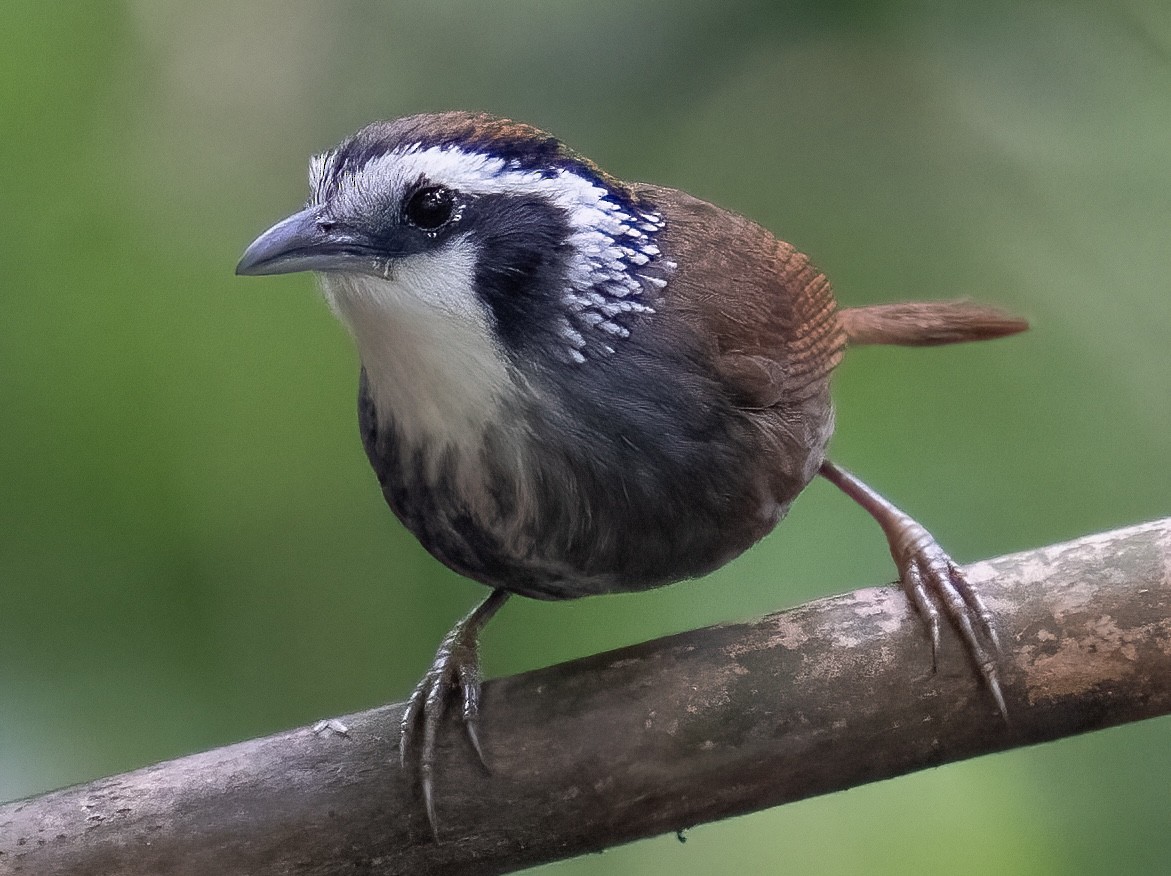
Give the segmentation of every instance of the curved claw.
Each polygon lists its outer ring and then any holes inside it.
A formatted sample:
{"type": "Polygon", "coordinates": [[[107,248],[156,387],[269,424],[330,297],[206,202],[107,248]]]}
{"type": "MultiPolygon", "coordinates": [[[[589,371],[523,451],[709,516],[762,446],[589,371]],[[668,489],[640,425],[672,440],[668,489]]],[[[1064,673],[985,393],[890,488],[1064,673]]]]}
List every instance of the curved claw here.
{"type": "MultiPolygon", "coordinates": [[[[895,557],[903,587],[918,608],[924,590],[941,603],[944,613],[956,628],[1004,720],[1009,719],[995,663],[995,656],[999,649],[999,642],[991,623],[991,614],[961,571],[934,539],[927,534],[927,539],[915,538],[916,548],[907,554],[895,557]],[[992,648],[987,648],[981,638],[982,633],[992,648]]],[[[928,599],[931,610],[924,615],[932,634],[934,656],[938,633],[938,614],[928,599]]],[[[917,524],[911,524],[925,535],[927,531],[917,524]]]]}
{"type": "Polygon", "coordinates": [[[439,838],[434,796],[434,779],[436,768],[440,724],[458,690],[462,704],[461,716],[469,741],[482,763],[486,766],[478,731],[478,723],[481,683],[478,638],[483,627],[509,596],[505,591],[496,590],[448,633],[438,649],[434,661],[412,693],[401,720],[399,747],[401,765],[405,768],[414,749],[418,732],[422,732],[418,761],[420,787],[429,824],[437,842],[439,838]]]}
{"type": "Polygon", "coordinates": [[[910,564],[901,578],[903,582],[904,589],[915,608],[928,626],[932,649],[932,667],[933,671],[937,668],[938,656],[940,645],[940,630],[939,613],[931,599],[917,564],[910,564]]]}

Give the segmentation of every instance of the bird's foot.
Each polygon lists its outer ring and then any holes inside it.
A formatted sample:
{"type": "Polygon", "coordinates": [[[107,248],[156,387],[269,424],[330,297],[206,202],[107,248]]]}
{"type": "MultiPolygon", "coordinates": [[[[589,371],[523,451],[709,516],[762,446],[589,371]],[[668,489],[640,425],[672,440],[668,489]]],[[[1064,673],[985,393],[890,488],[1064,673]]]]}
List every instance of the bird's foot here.
{"type": "Polygon", "coordinates": [[[996,667],[996,657],[1000,649],[1000,643],[992,622],[992,613],[958,566],[923,526],[904,514],[892,524],[890,535],[891,553],[899,570],[902,587],[928,627],[931,639],[933,667],[936,661],[940,642],[940,609],[957,630],[1003,717],[1007,720],[1007,710],[996,667]]]}
{"type": "Polygon", "coordinates": [[[996,667],[1000,645],[992,621],[992,614],[978,593],[951,558],[924,527],[852,474],[825,459],[819,470],[820,474],[857,502],[880,524],[887,538],[903,589],[928,626],[932,645],[933,667],[937,657],[940,641],[940,609],[958,631],[1001,715],[1007,720],[1007,710],[996,667]]]}
{"type": "Polygon", "coordinates": [[[479,648],[479,635],[484,625],[508,597],[506,591],[496,590],[447,634],[436,653],[435,660],[416,687],[407,704],[400,726],[400,761],[404,768],[413,755],[417,737],[419,780],[427,816],[434,836],[438,841],[438,826],[434,802],[434,776],[437,757],[437,742],[440,723],[457,694],[462,705],[462,722],[470,742],[481,762],[487,768],[479,738],[478,729],[481,683],[479,648]]]}

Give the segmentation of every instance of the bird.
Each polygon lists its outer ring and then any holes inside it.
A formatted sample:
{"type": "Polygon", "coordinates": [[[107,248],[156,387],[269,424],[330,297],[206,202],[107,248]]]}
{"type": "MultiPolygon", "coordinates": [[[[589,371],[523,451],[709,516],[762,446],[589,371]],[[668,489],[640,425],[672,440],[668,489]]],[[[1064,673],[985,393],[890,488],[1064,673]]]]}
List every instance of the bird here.
{"type": "Polygon", "coordinates": [[[903,590],[926,624],[934,655],[940,647],[941,616],[954,626],[996,709],[1008,717],[996,665],[999,645],[992,614],[976,589],[926,528],[826,455],[835,420],[829,381],[847,346],[878,344],[924,346],[996,338],[1025,330],[1028,322],[994,307],[962,299],[840,307],[824,274],[804,254],[749,219],[669,187],[619,180],[541,128],[483,113],[447,110],[372,123],[310,161],[308,203],[247,246],[235,272],[243,276],[313,271],[333,312],[352,334],[360,361],[358,417],[362,443],[389,507],[426,550],[451,570],[491,588],[486,598],[452,628],[411,696],[399,730],[402,766],[415,765],[426,816],[438,840],[434,787],[438,736],[446,714],[457,709],[470,745],[486,764],[479,736],[481,630],[512,594],[548,601],[643,590],[710,573],[741,554],[772,530],[815,476],[825,478],[871,514],[887,539],[903,590]]]}

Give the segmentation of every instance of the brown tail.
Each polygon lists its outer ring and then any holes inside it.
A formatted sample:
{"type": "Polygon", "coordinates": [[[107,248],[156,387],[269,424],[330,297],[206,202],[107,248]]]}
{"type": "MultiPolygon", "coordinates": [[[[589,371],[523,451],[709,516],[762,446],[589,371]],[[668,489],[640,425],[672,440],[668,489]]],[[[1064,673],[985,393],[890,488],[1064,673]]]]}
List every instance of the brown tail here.
{"type": "Polygon", "coordinates": [[[998,309],[961,299],[949,301],[897,303],[846,308],[838,312],[839,320],[851,345],[881,344],[911,346],[929,346],[990,339],[1022,332],[1029,327],[1027,321],[998,309]]]}

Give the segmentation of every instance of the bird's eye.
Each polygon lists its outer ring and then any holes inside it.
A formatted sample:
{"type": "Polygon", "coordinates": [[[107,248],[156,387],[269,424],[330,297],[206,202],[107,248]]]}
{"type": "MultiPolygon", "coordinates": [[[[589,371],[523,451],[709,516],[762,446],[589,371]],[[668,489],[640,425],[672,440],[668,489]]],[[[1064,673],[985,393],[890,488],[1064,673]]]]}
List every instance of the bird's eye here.
{"type": "Polygon", "coordinates": [[[422,230],[429,231],[438,229],[452,218],[456,201],[451,190],[441,186],[432,186],[418,190],[407,201],[404,208],[404,216],[409,223],[422,230]]]}

